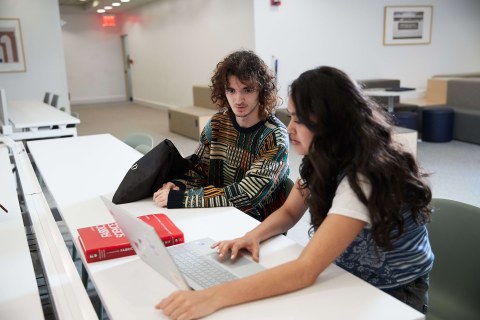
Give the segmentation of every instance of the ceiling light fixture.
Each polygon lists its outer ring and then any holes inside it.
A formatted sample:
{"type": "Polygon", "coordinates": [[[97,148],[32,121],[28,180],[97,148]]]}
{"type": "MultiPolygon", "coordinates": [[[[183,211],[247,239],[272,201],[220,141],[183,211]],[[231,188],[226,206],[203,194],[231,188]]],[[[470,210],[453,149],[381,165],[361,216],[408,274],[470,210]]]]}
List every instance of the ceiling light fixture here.
{"type": "Polygon", "coordinates": [[[125,2],[130,2],[130,0],[120,0],[120,2],[127,3],[125,2]]]}
{"type": "Polygon", "coordinates": [[[106,10],[110,10],[113,8],[110,6],[104,6],[104,9],[106,10]]]}
{"type": "Polygon", "coordinates": [[[98,8],[97,13],[105,13],[105,10],[103,9],[99,9],[98,8]]]}
{"type": "Polygon", "coordinates": [[[117,7],[121,5],[120,3],[116,2],[112,3],[113,8],[114,7],[117,7]]]}

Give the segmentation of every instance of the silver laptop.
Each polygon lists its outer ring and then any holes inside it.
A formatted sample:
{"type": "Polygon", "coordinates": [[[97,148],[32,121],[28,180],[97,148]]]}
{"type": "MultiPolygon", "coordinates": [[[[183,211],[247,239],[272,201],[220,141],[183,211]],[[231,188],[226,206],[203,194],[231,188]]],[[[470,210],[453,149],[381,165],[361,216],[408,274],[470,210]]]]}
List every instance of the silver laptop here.
{"type": "Polygon", "coordinates": [[[165,246],[153,227],[132,215],[125,209],[113,203],[102,195],[101,198],[124,233],[139,257],[147,264],[180,289],[187,290],[197,290],[207,288],[217,284],[248,276],[266,269],[259,264],[240,255],[233,262],[229,259],[220,261],[215,250],[210,248],[214,240],[206,238],[169,247],[165,246]]]}

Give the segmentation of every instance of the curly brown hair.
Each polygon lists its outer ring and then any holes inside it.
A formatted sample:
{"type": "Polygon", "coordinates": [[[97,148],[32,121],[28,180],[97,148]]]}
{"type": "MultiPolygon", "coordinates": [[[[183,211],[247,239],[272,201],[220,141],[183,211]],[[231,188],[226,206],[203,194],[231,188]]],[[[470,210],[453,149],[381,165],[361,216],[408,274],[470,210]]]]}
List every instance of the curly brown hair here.
{"type": "Polygon", "coordinates": [[[321,67],[303,73],[291,85],[290,94],[299,122],[303,123],[314,135],[308,154],[303,159],[300,168],[300,174],[304,182],[302,186],[310,191],[310,197],[306,200],[310,208],[312,231],[316,230],[325,218],[332,203],[340,179],[345,176],[360,201],[367,206],[371,219],[374,240],[380,247],[391,248],[392,232],[398,237],[403,233],[404,221],[401,210],[406,206],[411,209],[412,216],[418,224],[428,222],[430,215],[429,205],[433,194],[425,179],[427,175],[420,170],[413,155],[405,150],[392,139],[392,127],[389,115],[362,91],[356,82],[350,79],[343,71],[330,67],[321,67]],[[371,193],[368,198],[360,187],[359,174],[367,178],[371,185],[371,193]]]}
{"type": "Polygon", "coordinates": [[[274,113],[275,107],[279,104],[279,99],[277,95],[278,91],[275,78],[270,70],[263,60],[258,57],[254,52],[242,50],[230,54],[218,63],[211,79],[211,100],[222,110],[228,110],[229,114],[233,112],[229,105],[225,93],[228,83],[228,76],[236,76],[243,84],[255,84],[259,91],[259,109],[260,115],[263,119],[274,113]]]}

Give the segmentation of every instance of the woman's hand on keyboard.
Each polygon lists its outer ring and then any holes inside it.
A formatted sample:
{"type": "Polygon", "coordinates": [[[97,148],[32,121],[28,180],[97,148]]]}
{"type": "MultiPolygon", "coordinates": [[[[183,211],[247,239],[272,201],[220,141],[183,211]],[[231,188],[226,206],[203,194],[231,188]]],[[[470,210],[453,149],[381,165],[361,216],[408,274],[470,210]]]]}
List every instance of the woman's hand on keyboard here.
{"type": "Polygon", "coordinates": [[[231,260],[235,260],[238,256],[238,252],[243,249],[249,251],[254,261],[259,262],[259,255],[260,241],[249,233],[248,233],[242,237],[231,240],[225,240],[219,241],[212,245],[212,248],[217,248],[217,252],[220,258],[224,259],[229,256],[231,260]]]}

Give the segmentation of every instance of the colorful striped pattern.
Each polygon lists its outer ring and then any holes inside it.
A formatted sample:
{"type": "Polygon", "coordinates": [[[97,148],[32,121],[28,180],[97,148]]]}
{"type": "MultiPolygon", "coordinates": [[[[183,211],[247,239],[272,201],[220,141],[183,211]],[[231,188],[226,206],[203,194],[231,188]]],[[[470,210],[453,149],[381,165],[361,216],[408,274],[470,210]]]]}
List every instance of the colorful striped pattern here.
{"type": "Polygon", "coordinates": [[[289,171],[288,164],[288,137],[286,128],[275,116],[271,116],[266,120],[250,128],[245,129],[239,127],[234,118],[225,113],[216,113],[204,128],[200,140],[200,144],[195,153],[201,158],[200,163],[195,169],[188,172],[186,178],[178,181],[186,185],[186,189],[183,206],[188,208],[234,206],[262,222],[272,212],[281,206],[285,200],[285,186],[289,171]]]}

